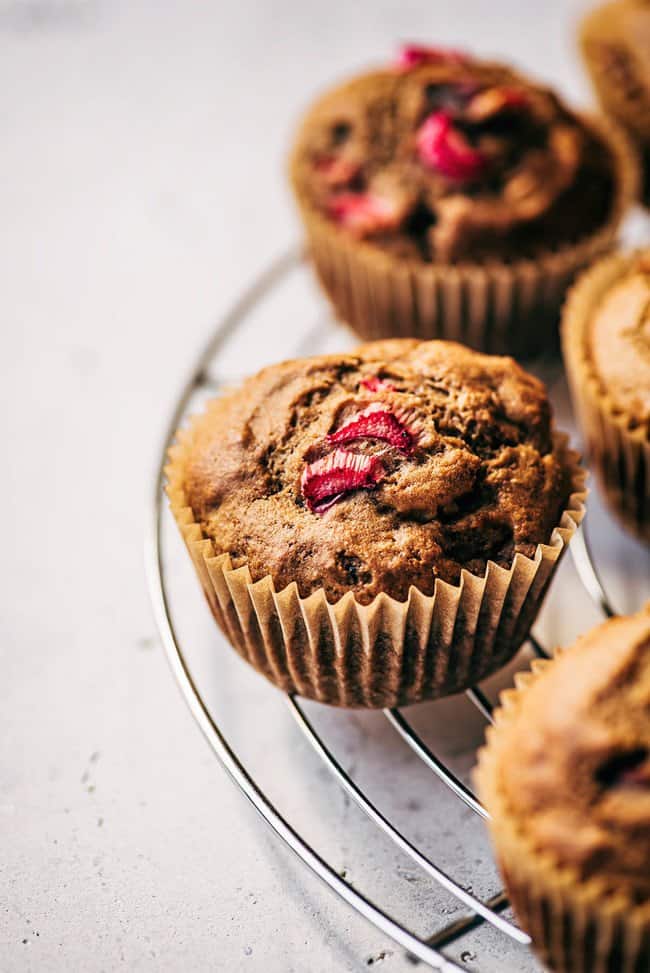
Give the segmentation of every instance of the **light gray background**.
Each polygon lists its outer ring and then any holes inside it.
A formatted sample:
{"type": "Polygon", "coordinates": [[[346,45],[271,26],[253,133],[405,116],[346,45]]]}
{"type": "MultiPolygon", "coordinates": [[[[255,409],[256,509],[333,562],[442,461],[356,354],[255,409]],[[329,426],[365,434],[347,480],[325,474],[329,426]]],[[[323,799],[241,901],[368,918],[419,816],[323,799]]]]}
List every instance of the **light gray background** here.
{"type": "MultiPolygon", "coordinates": [[[[268,833],[219,769],[180,700],[157,642],[146,594],[141,554],[146,490],[160,431],[182,376],[215,319],[256,272],[298,235],[283,178],[288,136],[302,106],[321,86],[365,64],[389,57],[399,38],[421,38],[513,57],[583,103],[589,95],[572,44],[580,2],[331,2],[289,0],[188,3],[93,0],[0,0],[0,227],[3,473],[0,482],[3,514],[0,703],[0,970],[325,970],[412,969],[402,954],[314,883],[268,833]]],[[[369,827],[351,812],[288,725],[281,699],[232,657],[219,649],[220,702],[274,791],[303,816],[338,868],[355,868],[379,897],[391,885],[406,918],[422,932],[453,908],[419,888],[419,877],[397,856],[375,859],[369,827]],[[330,810],[340,818],[337,827],[323,823],[330,810]]],[[[376,718],[351,717],[337,724],[345,762],[390,792],[390,805],[425,843],[447,815],[444,794],[423,791],[419,799],[386,778],[386,755],[402,768],[418,771],[376,718]]],[[[449,825],[432,851],[453,865],[467,850],[449,825]]],[[[484,954],[464,956],[477,969],[503,971],[498,944],[486,938],[484,954]]],[[[476,853],[477,891],[491,890],[485,849],[476,853]]],[[[245,373],[253,356],[240,347],[235,368],[245,373]]],[[[647,581],[647,562],[637,549],[636,574],[647,581]]],[[[204,611],[188,580],[187,606],[204,611]]],[[[472,882],[472,858],[455,873],[472,882]]]]}

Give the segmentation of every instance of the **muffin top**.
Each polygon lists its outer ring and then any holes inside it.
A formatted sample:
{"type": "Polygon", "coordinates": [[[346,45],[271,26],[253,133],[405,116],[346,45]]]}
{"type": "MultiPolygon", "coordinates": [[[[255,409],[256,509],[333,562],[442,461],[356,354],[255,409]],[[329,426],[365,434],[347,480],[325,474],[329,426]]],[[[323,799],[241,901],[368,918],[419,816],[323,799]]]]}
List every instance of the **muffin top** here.
{"type": "Polygon", "coordinates": [[[480,355],[452,342],[397,339],[363,345],[351,353],[289,361],[264,369],[232,393],[211,403],[206,412],[193,421],[187,440],[183,488],[194,517],[219,552],[230,553],[235,568],[247,562],[254,582],[270,574],[278,591],[295,580],[303,597],[322,586],[330,602],[350,591],[365,605],[381,591],[405,601],[411,585],[432,595],[436,577],[457,584],[462,568],[481,575],[490,559],[508,569],[516,552],[532,556],[538,543],[548,542],[568,498],[571,477],[563,449],[553,444],[549,403],[542,383],[522,370],[512,359],[480,355]]]}
{"type": "Polygon", "coordinates": [[[641,138],[650,138],[650,0],[615,0],[595,7],[587,13],[581,24],[580,39],[585,59],[604,107],[641,138]]]}
{"type": "Polygon", "coordinates": [[[498,740],[494,782],[504,797],[503,805],[538,851],[549,853],[558,864],[575,870],[584,881],[596,876],[613,890],[625,891],[634,901],[644,902],[650,899],[650,604],[636,615],[608,620],[578,640],[572,648],[562,654],[514,698],[516,710],[495,733],[493,740],[498,740]]]}
{"type": "Polygon", "coordinates": [[[594,312],[586,332],[586,350],[596,376],[616,409],[629,416],[633,427],[645,427],[650,433],[650,251],[628,263],[623,274],[604,294],[594,312]]]}
{"type": "Polygon", "coordinates": [[[366,239],[382,249],[415,260],[453,262],[531,257],[556,246],[575,242],[607,222],[613,203],[613,158],[600,136],[564,106],[554,94],[504,65],[482,62],[459,52],[413,46],[404,48],[395,64],[359,77],[327,93],[312,107],[299,131],[292,162],[292,177],[300,205],[324,216],[351,237],[366,239]]]}

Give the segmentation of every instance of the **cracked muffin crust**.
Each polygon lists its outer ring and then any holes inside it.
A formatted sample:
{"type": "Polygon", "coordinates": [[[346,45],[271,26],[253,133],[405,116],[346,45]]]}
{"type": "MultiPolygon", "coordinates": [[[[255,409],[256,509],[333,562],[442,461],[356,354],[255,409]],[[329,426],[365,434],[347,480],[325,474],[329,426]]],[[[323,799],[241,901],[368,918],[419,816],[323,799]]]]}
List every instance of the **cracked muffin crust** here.
{"type": "Polygon", "coordinates": [[[629,253],[619,252],[598,262],[577,281],[566,303],[562,325],[562,349],[573,401],[590,454],[610,507],[624,525],[641,539],[650,542],[650,250],[629,253]]]}
{"type": "Polygon", "coordinates": [[[599,306],[595,309],[586,337],[586,352],[600,383],[616,409],[629,417],[631,428],[643,428],[650,438],[650,251],[633,260],[628,268],[603,296],[599,306]]]}
{"type": "Polygon", "coordinates": [[[636,615],[611,619],[591,630],[547,667],[521,695],[498,747],[497,782],[505,804],[538,852],[550,854],[559,866],[569,866],[583,881],[597,876],[612,892],[624,890],[634,902],[650,901],[650,628],[650,604],[636,615]]]}
{"type": "Polygon", "coordinates": [[[584,60],[599,100],[604,110],[624,126],[637,143],[643,162],[644,182],[643,193],[646,206],[650,201],[650,3],[646,0],[615,0],[596,7],[585,16],[580,26],[580,44],[584,60]]]}
{"type": "Polygon", "coordinates": [[[626,137],[613,121],[572,113],[553,93],[506,66],[484,62],[460,52],[409,45],[393,65],[364,74],[324,94],[308,112],[298,130],[291,155],[290,176],[314,269],[336,315],[365,340],[393,337],[441,338],[460,342],[478,350],[528,358],[557,345],[559,315],[566,291],[578,272],[612,248],[624,214],[637,193],[638,165],[626,137]]]}
{"type": "Polygon", "coordinates": [[[576,241],[603,225],[611,213],[614,190],[614,162],[608,145],[551,92],[506,66],[484,62],[460,53],[411,45],[403,50],[396,64],[356,78],[324,95],[309,112],[299,132],[292,160],[293,181],[299,196],[351,237],[365,239],[383,251],[411,260],[442,263],[532,257],[555,246],[576,241]]]}
{"type": "Polygon", "coordinates": [[[650,603],[635,615],[610,619],[587,633],[552,660],[534,664],[533,672],[520,675],[516,689],[505,692],[479,759],[477,778],[480,795],[491,817],[491,833],[507,889],[517,915],[547,965],[560,973],[596,970],[648,970],[650,956],[650,603]]]}
{"type": "Polygon", "coordinates": [[[295,581],[303,598],[322,586],[330,602],[352,591],[359,603],[368,604],[381,591],[405,601],[412,585],[428,596],[437,578],[456,584],[463,568],[482,576],[489,559],[508,569],[516,553],[532,556],[538,543],[547,543],[570,494],[570,475],[552,439],[550,406],[542,383],[522,370],[512,359],[483,356],[451,342],[402,340],[369,343],[350,353],[290,361],[264,369],[236,391],[216,401],[193,423],[192,440],[183,468],[183,492],[204,537],[211,539],[216,552],[229,553],[234,567],[246,563],[254,582],[270,574],[277,591],[295,581]]]}

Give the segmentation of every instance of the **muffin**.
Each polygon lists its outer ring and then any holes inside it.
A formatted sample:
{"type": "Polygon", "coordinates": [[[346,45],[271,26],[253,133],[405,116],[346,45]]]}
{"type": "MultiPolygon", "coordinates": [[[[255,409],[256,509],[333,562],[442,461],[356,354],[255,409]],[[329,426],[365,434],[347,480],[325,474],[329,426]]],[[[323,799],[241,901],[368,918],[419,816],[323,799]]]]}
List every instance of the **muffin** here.
{"type": "Polygon", "coordinates": [[[576,283],[570,295],[563,315],[562,336],[564,358],[574,404],[593,464],[597,471],[610,507],[624,524],[640,538],[650,543],[650,255],[649,251],[615,255],[598,263],[576,283]]]}
{"type": "Polygon", "coordinates": [[[603,109],[625,127],[639,147],[643,163],[643,193],[646,204],[650,201],[650,3],[646,0],[616,0],[593,9],[582,21],[580,33],[580,42],[585,63],[603,109]]]}
{"type": "Polygon", "coordinates": [[[397,64],[358,77],[326,93],[309,111],[298,131],[291,159],[291,178],[317,274],[338,316],[365,338],[397,337],[452,338],[482,350],[531,355],[556,342],[559,307],[567,285],[577,271],[610,247],[636,184],[636,168],[625,137],[613,125],[573,114],[555,95],[512,69],[453,52],[411,47],[404,50],[397,64]]]}
{"type": "Polygon", "coordinates": [[[282,689],[338,705],[375,707],[395,705],[456,692],[498,668],[516,652],[530,628],[558,559],[582,515],[585,479],[565,441],[554,433],[544,386],[510,359],[484,356],[453,343],[396,339],[368,344],[351,353],[296,360],[268,367],[210,406],[178,435],[167,472],[169,497],[218,624],[243,657],[282,689]]]}
{"type": "Polygon", "coordinates": [[[641,973],[650,969],[650,605],[634,616],[612,619],[594,629],[553,661],[536,664],[533,672],[519,678],[516,689],[505,693],[485,749],[480,753],[477,777],[480,794],[491,816],[490,828],[498,859],[515,912],[547,965],[558,973],[641,973]]]}

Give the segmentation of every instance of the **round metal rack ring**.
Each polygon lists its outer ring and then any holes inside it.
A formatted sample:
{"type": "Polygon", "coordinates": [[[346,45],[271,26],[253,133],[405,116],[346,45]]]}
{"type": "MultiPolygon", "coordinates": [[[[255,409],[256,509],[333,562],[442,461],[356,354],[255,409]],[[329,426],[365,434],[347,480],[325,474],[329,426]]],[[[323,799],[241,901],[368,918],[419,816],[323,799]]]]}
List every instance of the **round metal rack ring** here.
{"type": "MultiPolygon", "coordinates": [[[[480,923],[487,922],[519,944],[530,944],[528,935],[500,914],[510,904],[504,891],[483,902],[458,884],[407,839],[368,798],[332,754],[307,717],[298,697],[288,696],[287,703],[303,734],[345,791],[386,836],[432,878],[467,908],[466,914],[456,919],[429,939],[421,939],[342,878],[287,821],[252,777],[210,712],[194,678],[176,628],[169,599],[162,533],[165,456],[193,395],[202,388],[214,387],[208,369],[216,354],[255,306],[303,261],[299,250],[292,250],[280,257],[256,280],[216,328],[181,391],[167,425],[156,459],[146,544],[146,568],[156,623],[171,667],[186,702],[208,742],[229,775],[269,825],[312,872],[369,922],[430,968],[442,971],[461,971],[466,968],[445,957],[440,950],[480,923]]],[[[401,711],[393,708],[383,713],[393,728],[420,759],[477,817],[485,819],[489,816],[474,793],[427,746],[401,711]]],[[[569,545],[579,578],[593,601],[606,617],[615,614],[593,561],[583,526],[569,545]]],[[[477,685],[465,693],[487,722],[492,720],[492,704],[477,685]]],[[[535,654],[547,657],[544,647],[531,635],[528,640],[535,654]]]]}

